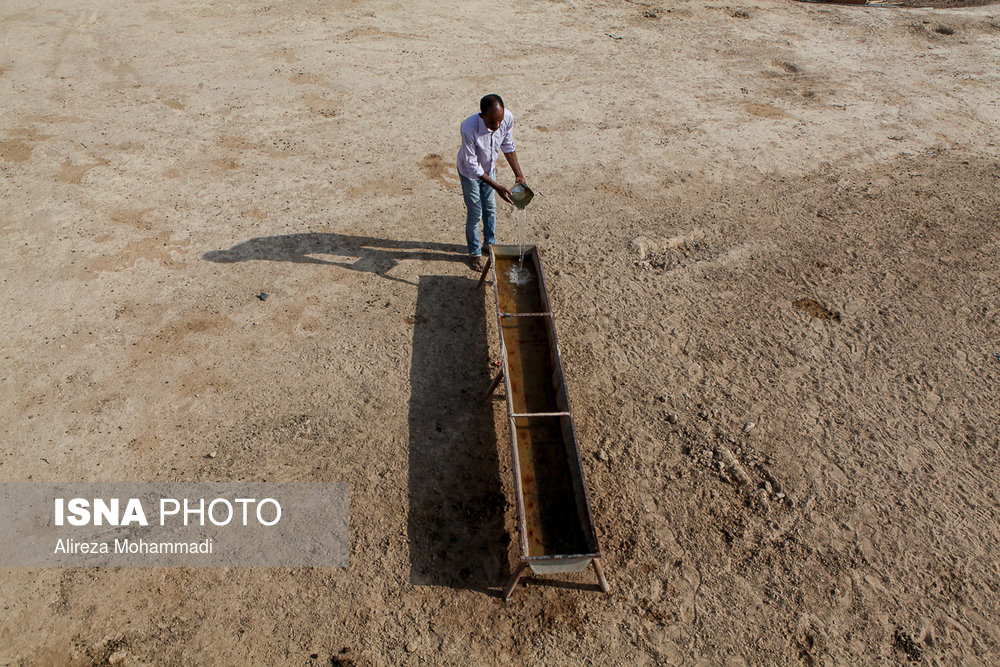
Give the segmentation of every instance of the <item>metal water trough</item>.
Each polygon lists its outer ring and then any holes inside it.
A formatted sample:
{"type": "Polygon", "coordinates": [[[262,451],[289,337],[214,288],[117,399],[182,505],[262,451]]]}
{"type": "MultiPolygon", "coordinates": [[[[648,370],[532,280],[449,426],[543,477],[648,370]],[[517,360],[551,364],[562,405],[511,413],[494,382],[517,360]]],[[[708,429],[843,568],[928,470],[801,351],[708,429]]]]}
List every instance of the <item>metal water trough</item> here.
{"type": "Polygon", "coordinates": [[[601,590],[608,590],[578,447],[572,412],[566,387],[555,328],[538,248],[526,245],[522,266],[528,277],[515,285],[510,272],[518,269],[520,252],[517,246],[490,246],[489,259],[478,284],[481,288],[492,268],[501,350],[501,370],[487,395],[487,401],[502,381],[505,387],[512,456],[520,551],[519,561],[502,594],[507,601],[527,567],[539,574],[578,572],[593,564],[601,590]]]}

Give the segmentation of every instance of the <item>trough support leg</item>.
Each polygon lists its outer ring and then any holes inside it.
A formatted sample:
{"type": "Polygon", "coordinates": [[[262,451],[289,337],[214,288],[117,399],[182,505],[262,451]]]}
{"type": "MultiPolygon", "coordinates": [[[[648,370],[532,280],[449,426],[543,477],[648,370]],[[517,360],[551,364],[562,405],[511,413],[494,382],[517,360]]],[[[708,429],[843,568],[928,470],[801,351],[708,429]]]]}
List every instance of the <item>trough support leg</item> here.
{"type": "Polygon", "coordinates": [[[527,563],[523,562],[519,562],[519,563],[508,582],[503,592],[503,597],[505,601],[508,601],[513,591],[527,567],[527,563]]]}
{"type": "Polygon", "coordinates": [[[592,562],[596,573],[601,590],[605,593],[609,592],[609,586],[604,574],[603,568],[599,558],[595,558],[592,562]]]}
{"type": "Polygon", "coordinates": [[[483,400],[484,403],[488,401],[495,391],[503,379],[504,375],[502,367],[496,379],[493,382],[490,388],[486,394],[483,400]]]}
{"type": "Polygon", "coordinates": [[[477,290],[483,287],[492,263],[492,253],[488,258],[485,266],[482,272],[481,277],[477,286],[477,290]]]}

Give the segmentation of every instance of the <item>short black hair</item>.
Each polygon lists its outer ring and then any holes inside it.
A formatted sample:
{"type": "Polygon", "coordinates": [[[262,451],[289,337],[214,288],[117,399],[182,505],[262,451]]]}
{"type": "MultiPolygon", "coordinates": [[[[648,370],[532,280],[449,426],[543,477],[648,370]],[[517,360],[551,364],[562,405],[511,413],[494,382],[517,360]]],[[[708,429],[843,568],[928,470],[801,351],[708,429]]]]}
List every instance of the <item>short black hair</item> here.
{"type": "Polygon", "coordinates": [[[485,114],[492,110],[498,104],[502,109],[506,109],[504,103],[501,97],[496,94],[489,94],[481,98],[480,105],[481,113],[485,114]]]}

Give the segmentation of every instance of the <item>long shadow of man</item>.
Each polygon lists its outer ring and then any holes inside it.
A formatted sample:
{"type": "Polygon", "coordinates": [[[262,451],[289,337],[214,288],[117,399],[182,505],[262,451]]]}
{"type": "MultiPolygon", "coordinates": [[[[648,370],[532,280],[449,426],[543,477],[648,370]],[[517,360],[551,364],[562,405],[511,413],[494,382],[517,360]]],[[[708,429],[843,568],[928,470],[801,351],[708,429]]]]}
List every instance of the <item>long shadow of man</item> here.
{"type": "Polygon", "coordinates": [[[338,266],[358,271],[372,273],[391,280],[415,284],[387,274],[402,261],[411,259],[447,261],[464,261],[465,246],[453,244],[411,241],[401,241],[335,233],[312,232],[255,238],[240,243],[226,250],[216,250],[205,253],[202,257],[210,262],[231,263],[249,261],[280,261],[338,266]],[[323,259],[324,255],[336,259],[323,259]]]}

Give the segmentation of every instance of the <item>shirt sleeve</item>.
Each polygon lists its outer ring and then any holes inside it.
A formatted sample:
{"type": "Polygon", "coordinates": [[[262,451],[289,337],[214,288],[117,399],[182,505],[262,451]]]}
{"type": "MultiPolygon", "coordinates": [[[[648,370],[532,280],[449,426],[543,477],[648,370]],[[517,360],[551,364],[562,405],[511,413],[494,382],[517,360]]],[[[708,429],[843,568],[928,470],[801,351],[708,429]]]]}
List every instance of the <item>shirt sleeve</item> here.
{"type": "Polygon", "coordinates": [[[501,142],[501,151],[506,154],[516,151],[513,135],[513,115],[510,113],[510,121],[505,133],[501,142]]]}
{"type": "Polygon", "coordinates": [[[461,146],[459,154],[459,161],[467,166],[466,173],[470,173],[475,174],[477,178],[482,176],[485,172],[479,162],[475,146],[475,140],[474,135],[463,126],[461,129],[461,146]]]}

